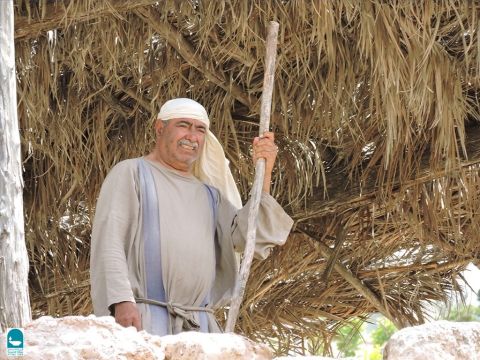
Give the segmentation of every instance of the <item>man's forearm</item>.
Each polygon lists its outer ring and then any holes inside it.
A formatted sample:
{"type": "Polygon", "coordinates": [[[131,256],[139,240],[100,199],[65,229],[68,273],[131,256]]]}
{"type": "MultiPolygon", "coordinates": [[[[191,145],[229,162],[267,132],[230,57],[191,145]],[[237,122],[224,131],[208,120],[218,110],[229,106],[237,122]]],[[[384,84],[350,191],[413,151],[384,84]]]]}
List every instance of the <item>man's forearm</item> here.
{"type": "Polygon", "coordinates": [[[265,174],[264,178],[263,183],[262,191],[265,193],[270,194],[271,182],[271,174],[265,174]]]}

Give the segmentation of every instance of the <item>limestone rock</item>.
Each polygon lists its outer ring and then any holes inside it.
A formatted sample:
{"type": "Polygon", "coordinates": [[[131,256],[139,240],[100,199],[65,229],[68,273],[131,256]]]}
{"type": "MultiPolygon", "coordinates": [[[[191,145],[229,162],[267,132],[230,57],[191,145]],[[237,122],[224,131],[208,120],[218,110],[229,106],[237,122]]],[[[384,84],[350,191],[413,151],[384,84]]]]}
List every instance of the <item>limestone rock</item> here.
{"type": "MultiPolygon", "coordinates": [[[[165,358],[161,345],[160,337],[153,336],[143,331],[138,333],[134,327],[125,328],[115,323],[113,317],[96,317],[92,315],[88,317],[72,316],[57,318],[46,316],[33,321],[24,327],[24,360],[74,360],[81,359],[102,360],[107,359],[138,360],[142,359],[149,360],[165,358]]],[[[0,360],[6,355],[6,334],[0,334],[0,360]]]]}
{"type": "Polygon", "coordinates": [[[384,351],[384,360],[422,360],[426,359],[445,360],[480,360],[480,322],[458,322],[438,321],[418,326],[411,327],[400,330],[393,335],[386,345],[384,351]]]}
{"type": "MultiPolygon", "coordinates": [[[[205,334],[193,332],[188,332],[173,336],[160,337],[151,335],[144,331],[137,332],[133,327],[125,328],[115,323],[113,317],[96,317],[92,315],[88,317],[72,316],[60,318],[42,317],[30,323],[24,327],[24,337],[25,343],[23,360],[74,360],[81,359],[102,360],[106,359],[135,360],[162,360],[177,359],[181,360],[196,359],[229,360],[244,359],[271,360],[273,355],[267,346],[255,343],[241,336],[233,334],[205,334]]],[[[0,359],[6,359],[6,334],[0,334],[0,359]]]]}
{"type": "Polygon", "coordinates": [[[274,359],[275,360],[300,360],[298,359],[305,360],[354,360],[356,359],[352,357],[344,358],[335,357],[335,358],[330,357],[316,356],[282,356],[274,359]]]}
{"type": "Polygon", "coordinates": [[[165,359],[186,360],[206,359],[210,360],[238,360],[242,359],[263,360],[272,359],[272,354],[270,350],[266,345],[258,344],[248,339],[238,335],[232,334],[210,334],[185,332],[180,334],[171,336],[165,336],[161,338],[165,353],[165,359]]]}

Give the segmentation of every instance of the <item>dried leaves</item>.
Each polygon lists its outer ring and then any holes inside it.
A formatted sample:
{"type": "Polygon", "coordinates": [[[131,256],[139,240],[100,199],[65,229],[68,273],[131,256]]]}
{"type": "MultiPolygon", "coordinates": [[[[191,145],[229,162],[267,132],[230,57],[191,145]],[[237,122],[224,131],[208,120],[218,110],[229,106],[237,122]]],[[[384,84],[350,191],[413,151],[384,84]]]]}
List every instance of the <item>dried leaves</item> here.
{"type": "Polygon", "coordinates": [[[332,332],[346,319],[377,310],[334,269],[326,286],[322,276],[328,261],[314,244],[316,240],[333,247],[339,226],[346,226],[345,239],[335,253],[337,261],[372,290],[388,310],[404,324],[423,321],[424,301],[441,300],[455,284],[455,276],[470,260],[478,258],[479,196],[478,162],[480,158],[478,137],[480,67],[479,4],[461,1],[280,1],[132,1],[34,2],[20,0],[16,2],[16,44],[19,110],[23,144],[25,175],[26,231],[32,265],[31,283],[33,307],[40,313],[88,313],[88,249],[90,221],[101,182],[112,165],[122,159],[146,154],[153,142],[151,124],[163,100],[183,95],[203,102],[211,116],[213,129],[226,149],[244,199],[248,196],[254,167],[249,163],[249,146],[257,130],[263,74],[264,41],[267,22],[275,18],[280,26],[272,124],[282,151],[275,174],[273,193],[298,222],[316,236],[309,239],[296,233],[264,263],[256,263],[239,326],[244,333],[271,343],[282,354],[290,346],[302,352],[302,340],[323,334],[326,346],[332,332]],[[345,218],[341,225],[334,219],[345,218]]]}

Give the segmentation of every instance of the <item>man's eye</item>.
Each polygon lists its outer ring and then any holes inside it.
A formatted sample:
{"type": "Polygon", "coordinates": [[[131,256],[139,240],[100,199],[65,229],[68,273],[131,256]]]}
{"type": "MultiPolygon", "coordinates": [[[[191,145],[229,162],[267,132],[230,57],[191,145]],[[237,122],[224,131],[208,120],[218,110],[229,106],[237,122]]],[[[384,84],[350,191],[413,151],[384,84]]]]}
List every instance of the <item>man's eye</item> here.
{"type": "Polygon", "coordinates": [[[206,129],[204,128],[198,128],[198,129],[201,133],[205,133],[206,131],[206,129]]]}

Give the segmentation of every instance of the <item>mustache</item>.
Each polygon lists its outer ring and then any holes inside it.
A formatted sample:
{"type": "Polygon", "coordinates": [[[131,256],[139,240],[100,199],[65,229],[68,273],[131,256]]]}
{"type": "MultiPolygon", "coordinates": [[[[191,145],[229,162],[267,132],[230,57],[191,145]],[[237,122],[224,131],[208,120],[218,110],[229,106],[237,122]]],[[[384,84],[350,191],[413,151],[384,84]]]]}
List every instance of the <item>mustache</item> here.
{"type": "Polygon", "coordinates": [[[197,149],[199,145],[198,144],[197,142],[191,142],[185,139],[182,139],[179,141],[179,145],[186,145],[191,147],[195,149],[197,149]]]}

